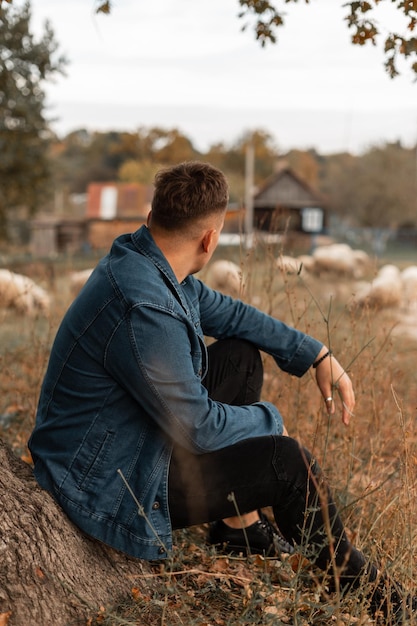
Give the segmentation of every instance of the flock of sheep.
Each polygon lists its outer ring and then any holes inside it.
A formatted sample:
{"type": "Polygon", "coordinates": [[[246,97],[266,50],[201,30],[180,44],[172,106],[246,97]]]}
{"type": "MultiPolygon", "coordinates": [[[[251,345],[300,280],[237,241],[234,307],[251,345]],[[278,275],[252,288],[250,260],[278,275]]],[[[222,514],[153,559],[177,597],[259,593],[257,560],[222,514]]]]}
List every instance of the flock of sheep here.
{"type": "MultiPolygon", "coordinates": [[[[307,282],[309,277],[316,277],[324,279],[322,285],[326,286],[327,280],[336,281],[339,287],[338,292],[342,292],[344,286],[348,286],[347,290],[349,300],[348,304],[353,308],[366,306],[377,309],[395,308],[404,312],[417,313],[417,265],[411,265],[402,270],[392,264],[382,265],[376,272],[375,263],[367,253],[361,250],[355,250],[346,244],[336,244],[316,247],[312,255],[304,255],[297,257],[279,256],[275,263],[281,275],[298,274],[307,282]]],[[[211,287],[238,298],[244,292],[244,283],[241,268],[231,261],[219,260],[210,265],[204,279],[211,287]]]]}
{"type": "Polygon", "coordinates": [[[280,257],[277,262],[279,269],[285,272],[297,271],[305,277],[312,276],[322,277],[331,276],[341,283],[349,282],[350,306],[368,306],[374,308],[383,308],[394,307],[408,311],[414,311],[417,307],[417,265],[411,265],[402,270],[392,264],[382,265],[376,272],[374,260],[365,252],[361,250],[354,250],[346,244],[331,244],[326,246],[318,247],[311,256],[304,255],[296,258],[286,257],[280,257]]]}
{"type": "MultiPolygon", "coordinates": [[[[341,283],[349,281],[352,305],[361,306],[366,305],[377,308],[396,307],[409,312],[417,310],[417,265],[410,265],[401,271],[394,265],[383,265],[375,275],[372,259],[362,250],[354,250],[345,244],[331,244],[316,248],[312,255],[305,255],[297,257],[281,256],[276,261],[277,271],[283,274],[299,274],[305,278],[309,276],[334,277],[341,283]],[[372,276],[371,280],[365,280],[366,276],[372,276]]],[[[11,308],[20,313],[28,316],[47,315],[51,305],[51,298],[48,292],[28,277],[13,272],[7,269],[0,269],[0,308],[5,309],[11,308]]],[[[241,268],[229,260],[220,260],[210,263],[202,279],[213,288],[238,298],[243,294],[243,283],[241,268]]],[[[73,272],[69,277],[71,294],[74,298],[93,270],[88,269],[80,272],[73,272]]]]}

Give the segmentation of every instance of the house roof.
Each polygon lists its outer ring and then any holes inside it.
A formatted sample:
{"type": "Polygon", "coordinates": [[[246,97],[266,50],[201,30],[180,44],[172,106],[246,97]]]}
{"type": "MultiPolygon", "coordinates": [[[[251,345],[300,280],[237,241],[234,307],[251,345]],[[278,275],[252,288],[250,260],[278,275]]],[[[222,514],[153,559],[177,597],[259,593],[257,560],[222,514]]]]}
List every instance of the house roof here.
{"type": "Polygon", "coordinates": [[[273,175],[267,179],[265,183],[254,196],[254,208],[273,209],[281,207],[300,209],[308,207],[317,207],[324,208],[325,201],[321,194],[293,171],[287,163],[282,163],[273,175]]]}

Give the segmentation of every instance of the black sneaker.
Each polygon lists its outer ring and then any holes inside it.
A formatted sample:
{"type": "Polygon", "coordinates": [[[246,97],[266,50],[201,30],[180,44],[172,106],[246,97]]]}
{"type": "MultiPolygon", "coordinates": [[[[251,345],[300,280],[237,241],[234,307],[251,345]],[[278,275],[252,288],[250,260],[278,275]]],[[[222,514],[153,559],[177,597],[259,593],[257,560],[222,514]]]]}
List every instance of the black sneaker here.
{"type": "Polygon", "coordinates": [[[229,527],[221,520],[215,522],[210,525],[208,539],[209,543],[216,546],[227,553],[248,555],[249,554],[261,554],[267,557],[279,557],[282,553],[289,554],[294,553],[294,548],[284,539],[277,529],[268,519],[264,514],[260,512],[260,519],[244,529],[237,529],[229,527]]]}
{"type": "Polygon", "coordinates": [[[386,624],[386,619],[392,617],[393,621],[388,623],[399,625],[404,624],[410,625],[417,624],[417,597],[407,594],[399,584],[385,578],[382,578],[375,587],[369,596],[371,613],[376,617],[381,616],[384,620],[384,624],[386,624]]]}

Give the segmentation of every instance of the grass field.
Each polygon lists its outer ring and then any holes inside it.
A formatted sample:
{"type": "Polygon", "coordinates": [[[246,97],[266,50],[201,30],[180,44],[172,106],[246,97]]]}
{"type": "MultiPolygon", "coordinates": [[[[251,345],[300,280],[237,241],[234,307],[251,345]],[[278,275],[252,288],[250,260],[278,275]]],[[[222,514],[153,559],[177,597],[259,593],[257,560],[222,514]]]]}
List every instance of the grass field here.
{"type": "MultiPolygon", "coordinates": [[[[414,593],[417,574],[416,560],[417,398],[417,340],[401,330],[396,311],[352,310],[348,303],[354,287],[348,280],[315,278],[305,279],[297,275],[283,276],[275,269],[276,250],[266,248],[249,253],[236,249],[217,251],[217,257],[227,257],[242,263],[246,287],[244,297],[269,313],[327,343],[348,371],[354,383],[357,401],[355,415],[349,428],[342,426],[338,404],[336,415],[329,418],[311,372],[299,380],[280,372],[269,358],[265,356],[265,380],[263,397],[279,406],[289,432],[315,453],[327,475],[354,544],[371,556],[414,593]]],[[[233,559],[216,555],[204,542],[206,528],[198,527],[176,533],[176,546],[170,561],[155,567],[144,594],[140,579],[127,586],[126,595],[117,606],[99,608],[89,624],[191,625],[276,624],[322,625],[327,624],[371,624],[359,595],[341,598],[337,594],[327,595],[321,579],[302,560],[266,561],[259,558],[233,559]]],[[[27,458],[26,442],[33,424],[39,390],[51,343],[60,319],[71,300],[68,278],[71,269],[90,266],[91,259],[61,260],[55,264],[29,263],[20,266],[20,271],[29,275],[52,292],[53,304],[50,319],[27,319],[9,311],[0,311],[0,434],[22,457],[27,458]]],[[[383,260],[403,265],[411,262],[409,257],[403,259],[396,251],[395,258],[383,260]]]]}

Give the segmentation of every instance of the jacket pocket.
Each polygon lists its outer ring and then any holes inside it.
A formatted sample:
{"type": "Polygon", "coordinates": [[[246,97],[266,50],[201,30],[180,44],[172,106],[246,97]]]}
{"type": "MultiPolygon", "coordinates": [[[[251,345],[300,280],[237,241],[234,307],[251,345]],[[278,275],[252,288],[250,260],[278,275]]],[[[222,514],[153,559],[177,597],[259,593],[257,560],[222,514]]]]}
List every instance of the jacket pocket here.
{"type": "Polygon", "coordinates": [[[114,431],[106,430],[102,435],[101,439],[97,440],[89,452],[82,469],[79,474],[79,478],[77,482],[78,489],[85,491],[95,481],[100,479],[112,446],[116,434],[114,431]]]}

